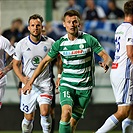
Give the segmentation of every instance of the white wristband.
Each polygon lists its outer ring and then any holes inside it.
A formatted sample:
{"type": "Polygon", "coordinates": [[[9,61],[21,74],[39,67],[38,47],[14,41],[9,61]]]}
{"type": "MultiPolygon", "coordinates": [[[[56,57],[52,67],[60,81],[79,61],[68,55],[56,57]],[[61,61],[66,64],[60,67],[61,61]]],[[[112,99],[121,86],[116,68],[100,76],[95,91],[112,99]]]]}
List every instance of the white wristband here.
{"type": "Polygon", "coordinates": [[[58,78],[61,78],[61,74],[58,74],[58,78]]]}

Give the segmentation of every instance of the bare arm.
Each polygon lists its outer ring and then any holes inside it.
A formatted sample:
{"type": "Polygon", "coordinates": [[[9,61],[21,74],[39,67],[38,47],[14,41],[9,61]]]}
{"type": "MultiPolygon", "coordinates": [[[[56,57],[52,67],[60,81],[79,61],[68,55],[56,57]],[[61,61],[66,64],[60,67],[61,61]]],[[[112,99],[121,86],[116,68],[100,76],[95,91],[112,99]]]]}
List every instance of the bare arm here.
{"type": "Polygon", "coordinates": [[[24,94],[26,94],[27,90],[28,91],[30,92],[32,85],[35,80],[42,72],[46,67],[51,60],[52,62],[52,58],[47,55],[39,64],[35,71],[34,72],[32,76],[28,82],[23,89],[22,89],[24,94]]]}
{"type": "Polygon", "coordinates": [[[60,84],[61,72],[62,74],[63,69],[61,57],[62,56],[58,55],[57,60],[57,68],[58,74],[56,82],[56,94],[58,94],[59,93],[58,88],[60,84]]]}
{"type": "Polygon", "coordinates": [[[111,57],[107,54],[105,50],[103,50],[98,54],[103,60],[103,62],[100,62],[99,65],[104,68],[106,74],[107,70],[108,71],[110,64],[111,66],[112,61],[111,57]]]}
{"type": "Polygon", "coordinates": [[[12,71],[13,65],[13,61],[11,61],[9,65],[4,68],[5,69],[0,70],[0,80],[5,74],[6,76],[6,73],[10,71],[11,69],[12,71]]]}
{"type": "Polygon", "coordinates": [[[22,83],[23,82],[25,85],[28,80],[28,77],[26,77],[22,74],[21,61],[15,60],[14,58],[13,63],[13,68],[15,73],[22,83]]]}
{"type": "Polygon", "coordinates": [[[133,65],[133,46],[132,45],[128,45],[126,46],[127,54],[127,55],[133,65]]]}
{"type": "Polygon", "coordinates": [[[62,61],[60,55],[57,57],[57,66],[58,74],[61,74],[63,70],[62,63],[62,61]]]}

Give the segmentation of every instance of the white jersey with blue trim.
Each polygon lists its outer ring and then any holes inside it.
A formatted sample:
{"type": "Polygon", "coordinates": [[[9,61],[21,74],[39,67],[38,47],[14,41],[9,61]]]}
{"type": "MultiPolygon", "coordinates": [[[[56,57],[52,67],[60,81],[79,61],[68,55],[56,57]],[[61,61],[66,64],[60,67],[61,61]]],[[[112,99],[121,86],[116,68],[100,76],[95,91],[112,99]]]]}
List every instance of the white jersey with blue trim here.
{"type": "MultiPolygon", "coordinates": [[[[14,47],[10,44],[9,40],[4,37],[1,35],[0,36],[0,69],[3,69],[5,67],[5,63],[6,59],[5,56],[5,52],[9,54],[10,56],[13,55],[14,51],[14,47]]],[[[4,77],[0,79],[0,85],[2,85],[6,84],[6,80],[5,77],[6,79],[5,75],[4,77]]]]}
{"type": "Polygon", "coordinates": [[[133,78],[133,65],[132,65],[130,60],[127,55],[126,46],[129,45],[133,45],[133,26],[129,23],[124,22],[116,29],[115,36],[115,46],[116,48],[114,61],[112,65],[111,75],[112,74],[119,75],[119,78],[133,78]]]}
{"type": "MultiPolygon", "coordinates": [[[[17,43],[15,50],[15,52],[14,59],[18,60],[22,60],[23,72],[24,75],[30,77],[31,77],[41,60],[46,56],[51,47],[54,42],[54,40],[48,37],[44,37],[43,35],[38,43],[36,43],[32,42],[29,35],[17,43]]],[[[47,82],[50,81],[50,73],[49,64],[42,73],[38,76],[34,82],[34,85],[42,87],[45,85],[47,85],[47,82]]]]}

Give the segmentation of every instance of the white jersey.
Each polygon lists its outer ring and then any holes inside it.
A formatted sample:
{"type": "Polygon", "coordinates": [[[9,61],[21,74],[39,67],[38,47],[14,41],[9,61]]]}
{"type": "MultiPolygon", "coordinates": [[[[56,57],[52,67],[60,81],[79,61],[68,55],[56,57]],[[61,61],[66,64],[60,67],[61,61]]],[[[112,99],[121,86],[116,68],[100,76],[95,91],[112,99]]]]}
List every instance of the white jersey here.
{"type": "Polygon", "coordinates": [[[114,93],[117,105],[123,105],[132,104],[133,102],[132,96],[133,96],[133,76],[133,65],[132,65],[130,60],[127,55],[126,45],[133,45],[133,26],[129,23],[122,23],[117,29],[115,33],[115,42],[116,48],[114,62],[113,62],[111,71],[110,76],[111,83],[114,93]]]}
{"type": "Polygon", "coordinates": [[[129,79],[133,78],[133,65],[131,65],[131,62],[127,55],[126,46],[129,45],[133,45],[133,26],[129,23],[124,22],[124,23],[121,24],[117,29],[115,33],[115,44],[116,48],[114,61],[112,65],[112,66],[111,74],[115,73],[114,74],[119,76],[119,78],[131,78],[129,79]]]}
{"type": "MultiPolygon", "coordinates": [[[[32,42],[29,36],[27,36],[17,43],[15,50],[14,59],[18,60],[22,60],[23,70],[23,74],[26,76],[31,77],[41,60],[46,56],[51,47],[54,42],[54,40],[50,38],[41,36],[43,37],[41,39],[37,44],[33,42],[32,42]]],[[[50,73],[49,64],[44,71],[37,77],[33,84],[36,86],[41,87],[47,86],[50,80],[50,73]]]]}
{"type": "MultiPolygon", "coordinates": [[[[14,47],[10,44],[9,40],[4,37],[1,35],[0,36],[0,69],[3,69],[5,67],[5,63],[6,59],[5,56],[5,52],[7,52],[10,56],[13,55],[14,51],[14,47]]],[[[5,80],[6,76],[4,76],[4,77],[0,79],[0,85],[5,85],[6,83],[6,78],[5,80]]]]}

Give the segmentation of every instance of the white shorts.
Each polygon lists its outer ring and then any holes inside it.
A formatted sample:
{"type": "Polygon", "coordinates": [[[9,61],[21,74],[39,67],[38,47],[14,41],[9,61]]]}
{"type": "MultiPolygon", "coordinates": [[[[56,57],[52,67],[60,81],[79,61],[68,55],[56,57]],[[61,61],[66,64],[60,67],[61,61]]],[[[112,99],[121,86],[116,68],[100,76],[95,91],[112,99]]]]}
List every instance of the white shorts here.
{"type": "Polygon", "coordinates": [[[129,79],[119,78],[115,75],[111,74],[113,75],[110,75],[111,83],[113,90],[116,101],[117,104],[120,105],[129,105],[133,103],[133,81],[129,79]]]}
{"type": "Polygon", "coordinates": [[[27,114],[29,114],[35,111],[36,109],[36,105],[39,104],[39,106],[43,104],[50,104],[51,106],[52,102],[53,94],[51,90],[52,90],[50,87],[50,91],[46,92],[48,91],[44,91],[45,89],[46,88],[41,89],[41,90],[36,87],[33,85],[32,88],[31,92],[28,94],[27,95],[21,94],[21,100],[20,107],[21,111],[22,111],[27,114]]]}
{"type": "Polygon", "coordinates": [[[4,97],[6,85],[2,85],[1,87],[0,85],[0,109],[2,105],[2,98],[4,97]]]}

